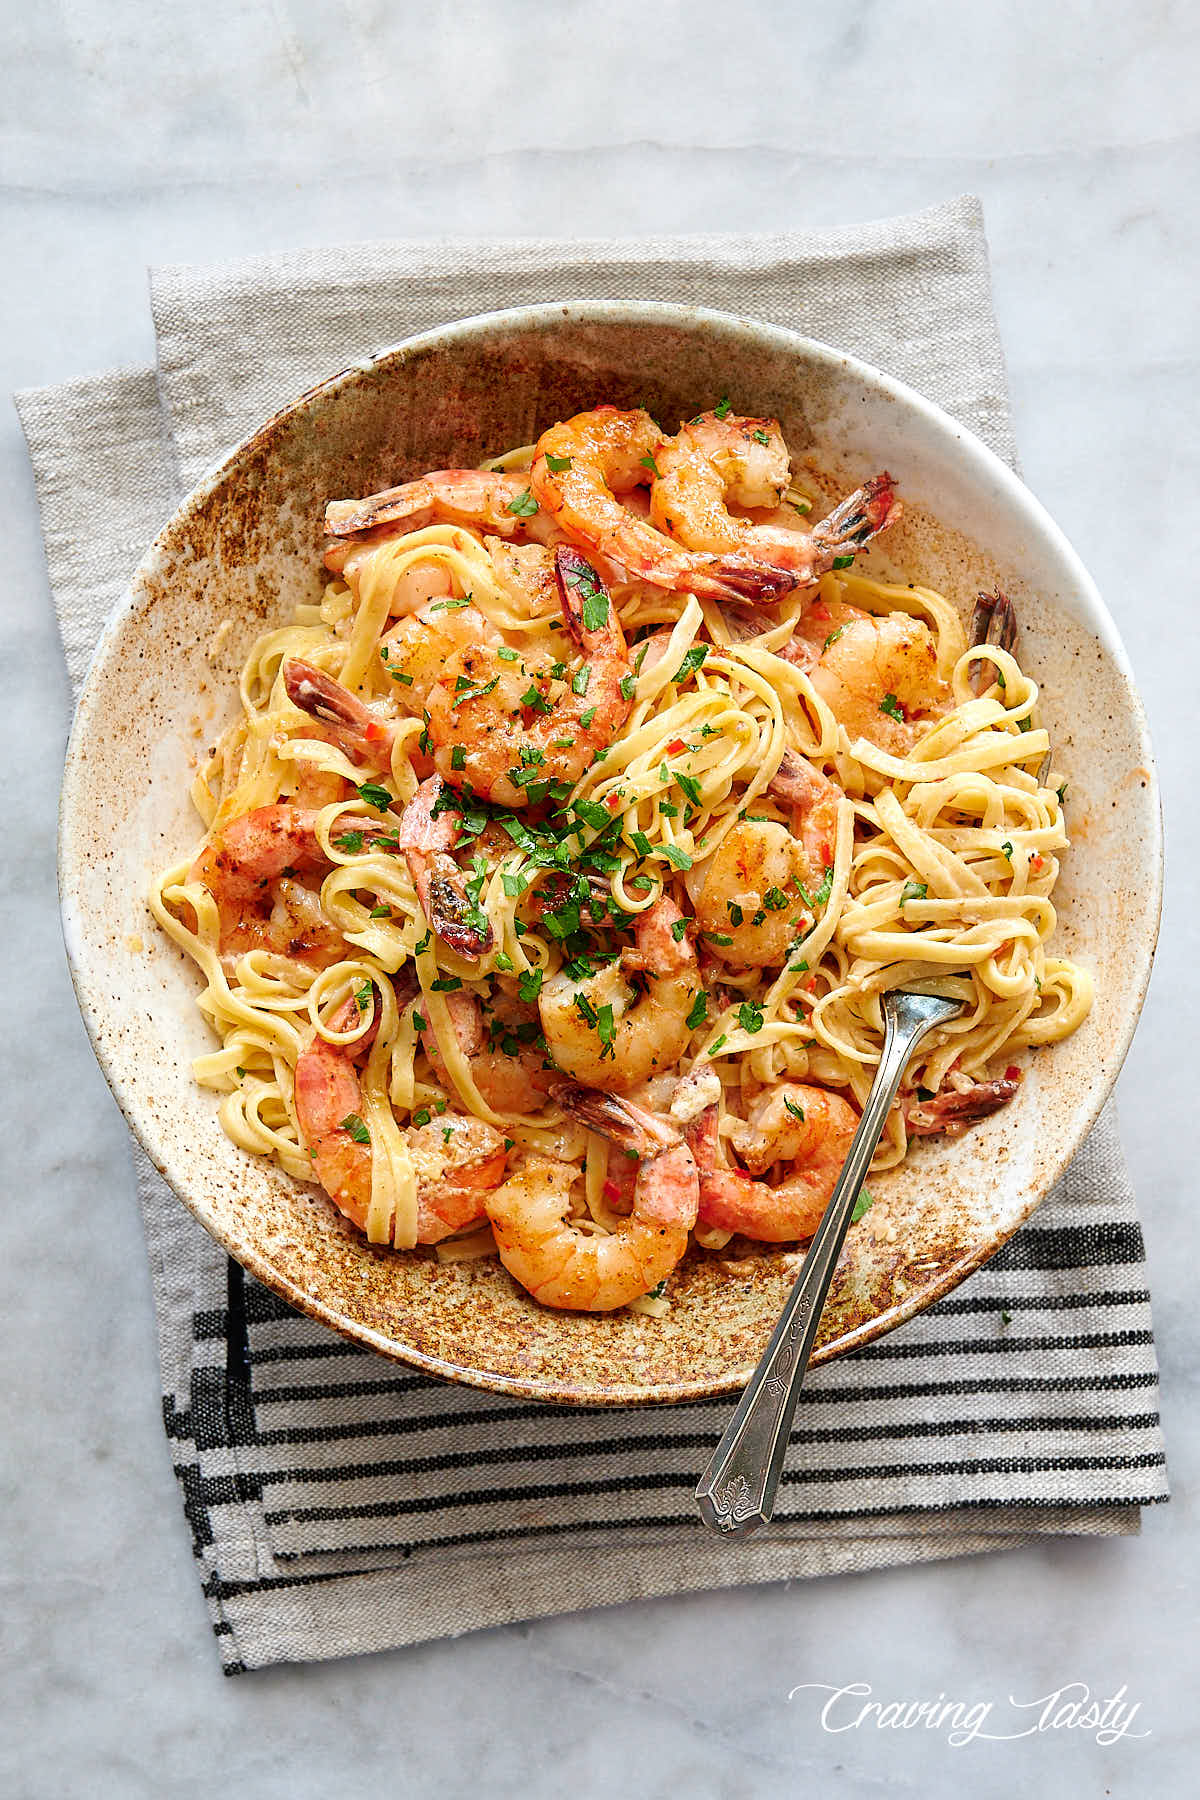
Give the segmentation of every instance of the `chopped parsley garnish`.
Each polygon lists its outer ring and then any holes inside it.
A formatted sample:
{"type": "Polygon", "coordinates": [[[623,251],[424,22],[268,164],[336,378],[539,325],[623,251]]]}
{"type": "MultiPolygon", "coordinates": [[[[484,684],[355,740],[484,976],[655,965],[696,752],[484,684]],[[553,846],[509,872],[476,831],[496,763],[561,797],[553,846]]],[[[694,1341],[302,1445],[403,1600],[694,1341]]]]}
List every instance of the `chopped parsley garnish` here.
{"type": "Polygon", "coordinates": [[[529,970],[520,976],[518,984],[518,996],[523,1001],[530,1002],[537,998],[542,985],[544,972],[542,968],[538,967],[529,970]]]}
{"type": "Polygon", "coordinates": [[[584,594],[582,612],[583,630],[590,632],[600,631],[609,621],[609,601],[607,596],[594,590],[584,594]]]}
{"type": "Polygon", "coordinates": [[[732,925],[736,928],[742,925],[744,918],[744,912],[740,905],[731,901],[726,903],[732,925]]]}
{"type": "Polygon", "coordinates": [[[373,984],[367,980],[354,994],[355,1003],[360,1013],[364,1013],[370,1009],[373,1003],[373,984]]]}
{"type": "Polygon", "coordinates": [[[573,811],[576,817],[585,824],[599,831],[603,831],[613,822],[612,817],[607,808],[598,802],[584,798],[574,801],[573,811]]]}
{"type": "MultiPolygon", "coordinates": [[[[536,687],[532,685],[520,696],[519,704],[523,706],[547,715],[553,710],[550,704],[536,687]]],[[[495,680],[491,685],[495,686],[495,680]]]]}
{"type": "Polygon", "coordinates": [[[362,830],[355,830],[346,832],[332,840],[337,847],[343,849],[349,854],[356,854],[362,851],[364,840],[364,834],[362,830]]]}
{"type": "Polygon", "coordinates": [[[454,771],[464,770],[466,758],[464,745],[453,745],[451,751],[451,766],[454,771]]]}
{"type": "Polygon", "coordinates": [[[392,796],[386,788],[378,784],[367,782],[357,786],[357,793],[362,800],[377,810],[386,812],[392,804],[392,796]]]}
{"type": "Polygon", "coordinates": [[[629,700],[633,698],[636,687],[636,677],[631,673],[621,678],[619,688],[622,698],[629,700]]]}
{"type": "Polygon", "coordinates": [[[686,1021],[689,1030],[695,1030],[703,1023],[707,1016],[707,995],[702,991],[697,995],[686,1021]]]}
{"type": "Polygon", "coordinates": [[[446,976],[431,982],[431,992],[453,992],[462,988],[463,984],[461,979],[456,976],[446,976]]]}
{"type": "Polygon", "coordinates": [[[678,942],[682,941],[686,933],[688,921],[686,918],[680,918],[671,925],[671,934],[674,941],[678,942]]]}
{"type": "Polygon", "coordinates": [[[572,465],[572,457],[557,457],[547,452],[546,459],[547,470],[554,474],[562,473],[568,471],[572,465]]]}
{"type": "Polygon", "coordinates": [[[711,1057],[717,1054],[727,1041],[727,1034],[722,1033],[713,1042],[709,1047],[707,1053],[711,1057]]]}
{"type": "Polygon", "coordinates": [[[806,499],[794,500],[789,498],[786,503],[802,515],[808,515],[812,509],[812,502],[806,499]]]}
{"type": "Polygon", "coordinates": [[[805,1114],[802,1107],[785,1094],[784,1099],[784,1104],[787,1111],[801,1122],[805,1122],[805,1114]]]}
{"type": "Polygon", "coordinates": [[[494,691],[498,684],[499,676],[494,676],[488,683],[473,685],[465,678],[459,675],[456,679],[456,696],[451,703],[451,710],[455,709],[467,701],[483,697],[494,691]]]}
{"type": "Polygon", "coordinates": [[[672,683],[681,683],[702,666],[708,655],[709,646],[705,644],[694,644],[688,649],[672,679],[672,683]]]}
{"type": "Polygon", "coordinates": [[[770,438],[766,432],[760,429],[755,429],[751,434],[753,440],[764,446],[769,446],[770,442],[770,438]]]}
{"type": "Polygon", "coordinates": [[[239,1079],[244,1079],[248,1071],[243,1066],[237,1066],[236,1071],[235,1071],[239,1079]]]}
{"type": "Polygon", "coordinates": [[[432,1114],[428,1108],[423,1107],[415,1111],[411,1116],[411,1121],[414,1126],[421,1126],[428,1125],[431,1121],[432,1114]]]}
{"type": "Polygon", "coordinates": [[[429,948],[432,941],[432,933],[428,930],[421,939],[414,945],[413,952],[414,956],[419,956],[425,953],[429,948]]]}
{"type": "Polygon", "coordinates": [[[391,918],[391,906],[385,903],[380,903],[373,908],[370,913],[370,918],[391,918]]]}
{"type": "Polygon", "coordinates": [[[508,646],[501,646],[496,649],[496,654],[499,659],[508,662],[515,662],[519,660],[517,651],[508,646]]]}
{"type": "Polygon", "coordinates": [[[664,844],[662,848],[663,852],[674,867],[683,871],[689,870],[692,866],[692,857],[674,845],[664,844]]]}
{"type": "Polygon", "coordinates": [[[727,396],[723,396],[713,410],[714,416],[722,421],[728,416],[731,410],[731,402],[727,396]]]}
{"type": "Polygon", "coordinates": [[[1011,1323],[1012,1317],[1012,1313],[1007,1310],[1002,1310],[1000,1315],[1001,1325],[1006,1326],[1011,1323]]]}
{"type": "Polygon", "coordinates": [[[422,1014],[414,1010],[413,1017],[415,1028],[418,1034],[423,1033],[429,1029],[427,1020],[422,1014]]]}
{"type": "Polygon", "coordinates": [[[738,1016],[739,1024],[744,1031],[752,1035],[757,1034],[762,1028],[764,1021],[764,1016],[761,1008],[752,1002],[744,1002],[739,1007],[738,1016]]]}
{"type": "Polygon", "coordinates": [[[355,1113],[350,1113],[340,1123],[340,1128],[348,1132],[353,1141],[361,1145],[368,1145],[370,1141],[370,1135],[368,1129],[359,1115],[355,1113]]]}
{"type": "Polygon", "coordinates": [[[581,728],[585,730],[589,729],[595,717],[598,708],[594,706],[587,709],[580,717],[580,722],[581,728]]]}
{"type": "Polygon", "coordinates": [[[1006,840],[1001,846],[1002,854],[1011,862],[1013,855],[1013,846],[1011,842],[1006,840]]]}
{"type": "Polygon", "coordinates": [[[640,857],[647,857],[651,855],[653,848],[646,834],[640,830],[636,830],[630,834],[630,840],[640,857]]]}
{"type": "Polygon", "coordinates": [[[836,557],[832,561],[832,569],[836,571],[853,566],[854,559],[854,553],[842,556],[836,557]]]}
{"type": "Polygon", "coordinates": [[[591,677],[591,664],[583,664],[574,673],[571,684],[572,692],[577,696],[582,697],[586,695],[591,677]]]}
{"type": "Polygon", "coordinates": [[[442,610],[460,610],[470,606],[473,597],[470,593],[463,597],[447,599],[431,604],[428,609],[431,613],[442,610]]]}
{"type": "Polygon", "coordinates": [[[495,968],[504,972],[513,972],[514,966],[511,958],[506,952],[500,951],[495,958],[495,968]]]}
{"type": "Polygon", "coordinates": [[[788,972],[795,973],[808,973],[810,966],[807,960],[802,960],[788,966],[788,972]]]}
{"type": "Polygon", "coordinates": [[[786,894],[777,886],[771,886],[763,896],[764,906],[769,911],[780,911],[785,909],[789,903],[786,894]]]}
{"type": "Polygon", "coordinates": [[[666,1278],[662,1278],[654,1287],[647,1291],[646,1298],[656,1299],[662,1297],[666,1286],[666,1278]]]}
{"type": "Polygon", "coordinates": [[[695,777],[676,771],[675,781],[690,803],[698,808],[702,804],[699,783],[695,777]]]}
{"type": "Polygon", "coordinates": [[[539,510],[537,502],[528,488],[507,504],[506,509],[512,515],[524,518],[533,516],[539,510]]]}
{"type": "Polygon", "coordinates": [[[838,626],[828,634],[824,641],[823,650],[828,650],[843,634],[846,628],[844,624],[838,626]]]}
{"type": "Polygon", "coordinates": [[[1068,789],[1068,783],[1064,781],[1056,790],[1057,798],[1061,806],[1064,803],[1068,789]]]}
{"type": "Polygon", "coordinates": [[[911,901],[926,899],[928,892],[928,885],[914,880],[909,880],[905,884],[900,897],[901,906],[911,901]]]}
{"type": "Polygon", "coordinates": [[[596,1019],[596,1030],[602,1046],[601,1057],[610,1056],[615,1057],[615,1050],[614,1046],[615,1030],[614,1010],[611,1003],[606,1003],[598,1009],[596,1019]]]}
{"type": "Polygon", "coordinates": [[[885,694],[879,705],[879,710],[888,714],[901,723],[905,722],[905,716],[895,694],[890,692],[885,694]]]}
{"type": "Polygon", "coordinates": [[[865,1188],[860,1191],[851,1214],[851,1223],[857,1222],[874,1203],[872,1195],[865,1188]]]}
{"type": "Polygon", "coordinates": [[[656,479],[661,479],[661,473],[652,454],[648,454],[640,459],[640,466],[644,467],[650,471],[656,479]]]}
{"type": "Polygon", "coordinates": [[[397,671],[391,671],[391,675],[393,680],[403,685],[412,687],[414,679],[411,674],[397,671]]]}

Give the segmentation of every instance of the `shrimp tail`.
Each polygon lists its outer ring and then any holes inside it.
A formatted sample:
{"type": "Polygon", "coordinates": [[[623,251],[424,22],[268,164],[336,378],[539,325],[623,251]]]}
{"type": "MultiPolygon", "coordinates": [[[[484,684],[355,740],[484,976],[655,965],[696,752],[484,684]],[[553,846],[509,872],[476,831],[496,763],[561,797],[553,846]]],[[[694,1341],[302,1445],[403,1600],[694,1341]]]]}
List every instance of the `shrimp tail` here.
{"type": "Polygon", "coordinates": [[[597,1134],[604,1136],[645,1161],[683,1142],[681,1134],[664,1120],[634,1102],[609,1093],[587,1088],[570,1081],[553,1083],[549,1090],[551,1096],[561,1107],[597,1134]]]}
{"type": "MultiPolygon", "coordinates": [[[[971,647],[986,645],[993,646],[1009,653],[1013,652],[1017,636],[1016,612],[1012,602],[998,587],[992,594],[979,592],[972,617],[969,639],[971,647]]],[[[991,665],[979,659],[970,664],[968,673],[976,692],[981,692],[986,682],[994,678],[984,673],[991,665]]]]}
{"type": "Polygon", "coordinates": [[[959,1135],[971,1125],[995,1112],[1010,1102],[1018,1091],[1022,1075],[1018,1072],[1000,1079],[975,1083],[965,1092],[946,1091],[923,1103],[915,1099],[905,1108],[905,1123],[909,1136],[959,1135]]]}
{"type": "Polygon", "coordinates": [[[324,671],[299,658],[291,658],[283,665],[284,683],[289,699],[302,711],[321,722],[333,727],[342,746],[357,759],[385,772],[389,766],[391,735],[385,725],[352,693],[324,671]]]}
{"type": "Polygon", "coordinates": [[[465,876],[454,861],[452,853],[458,841],[462,817],[440,777],[435,776],[422,783],[403,813],[398,836],[399,848],[405,855],[418,898],[434,933],[460,956],[473,961],[490,948],[494,938],[491,925],[476,898],[469,893],[465,876]]]}
{"type": "Polygon", "coordinates": [[[609,592],[593,564],[575,547],[563,544],[554,550],[554,570],[565,629],[575,643],[588,656],[607,646],[612,637],[614,620],[609,592]]]}
{"type": "Polygon", "coordinates": [[[811,535],[812,546],[818,560],[828,566],[834,558],[860,550],[875,536],[900,518],[902,509],[894,493],[895,479],[886,471],[871,479],[841,502],[827,517],[814,526],[811,535]]]}
{"type": "Polygon", "coordinates": [[[748,558],[733,554],[716,558],[705,574],[705,579],[697,579],[692,585],[697,593],[710,591],[720,600],[759,602],[779,599],[801,583],[802,575],[790,569],[752,561],[748,558]]]}

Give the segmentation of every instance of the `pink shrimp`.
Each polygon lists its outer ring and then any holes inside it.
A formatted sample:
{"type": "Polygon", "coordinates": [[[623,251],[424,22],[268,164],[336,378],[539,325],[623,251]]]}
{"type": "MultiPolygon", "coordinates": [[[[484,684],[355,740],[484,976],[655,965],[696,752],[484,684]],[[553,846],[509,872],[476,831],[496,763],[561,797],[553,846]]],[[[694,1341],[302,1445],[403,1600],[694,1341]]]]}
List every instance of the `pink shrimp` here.
{"type": "Polygon", "coordinates": [[[717,600],[762,599],[793,588],[796,580],[787,570],[768,568],[741,554],[715,555],[686,548],[624,507],[617,495],[650,483],[663,434],[648,413],[601,406],[550,427],[538,441],[530,477],[531,491],[550,520],[566,537],[597,556],[621,566],[631,578],[665,589],[687,591],[717,600]]]}
{"type": "Polygon", "coordinates": [[[439,775],[424,781],[403,812],[398,836],[422,909],[434,933],[460,956],[473,961],[489,949],[493,941],[492,927],[475,894],[471,894],[466,876],[452,857],[462,828],[462,815],[439,775]]]}
{"type": "Polygon", "coordinates": [[[851,556],[901,515],[892,477],[885,472],[866,483],[810,530],[754,521],[729,513],[727,501],[748,509],[778,508],[790,482],[789,456],[777,421],[706,412],[682,425],[676,437],[659,446],[653,455],[657,471],[651,490],[652,523],[690,549],[738,556],[791,575],[795,586],[812,585],[841,556],[851,556]]]}
{"type": "MultiPolygon", "coordinates": [[[[377,1027],[377,1015],[361,1038],[344,1047],[317,1037],[297,1061],[295,1073],[296,1120],[313,1161],[314,1174],[340,1212],[361,1230],[366,1231],[372,1191],[372,1149],[360,1116],[361,1090],[353,1059],[368,1047],[377,1027]]],[[[409,1128],[404,1135],[417,1178],[418,1244],[434,1244],[482,1218],[486,1193],[503,1180],[508,1155],[502,1136],[482,1120],[447,1112],[427,1124],[409,1128]]],[[[359,1014],[353,997],[332,1022],[334,1030],[346,1031],[359,1014]]],[[[389,1222],[388,1242],[395,1229],[389,1222]]]]}
{"type": "Polygon", "coordinates": [[[636,1104],[562,1082],[552,1091],[562,1108],[641,1159],[630,1211],[613,1233],[582,1231],[570,1218],[572,1188],[578,1172],[573,1165],[545,1157],[529,1157],[515,1175],[484,1197],[504,1268],[541,1304],[555,1308],[588,1311],[611,1311],[652,1290],[672,1272],[684,1254],[697,1214],[698,1187],[696,1165],[687,1144],[670,1124],[636,1104]]]}
{"type": "Polygon", "coordinates": [[[717,1107],[705,1110],[686,1130],[700,1173],[699,1218],[703,1223],[763,1242],[788,1242],[809,1239],[814,1234],[833,1191],[858,1124],[858,1114],[846,1100],[820,1087],[785,1081],[765,1091],[751,1106],[749,1120],[730,1122],[728,1138],[750,1174],[728,1165],[720,1159],[717,1107]],[[784,1179],[777,1187],[760,1178],[777,1162],[785,1167],[784,1179]]]}

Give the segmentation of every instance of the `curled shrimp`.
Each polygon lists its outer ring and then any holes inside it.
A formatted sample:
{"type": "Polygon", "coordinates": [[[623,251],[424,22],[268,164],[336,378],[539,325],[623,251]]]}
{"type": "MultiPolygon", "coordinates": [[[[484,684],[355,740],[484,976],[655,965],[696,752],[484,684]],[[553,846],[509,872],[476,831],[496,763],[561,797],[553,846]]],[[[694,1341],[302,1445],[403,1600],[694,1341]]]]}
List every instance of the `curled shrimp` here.
{"type": "Polygon", "coordinates": [[[650,483],[663,434],[648,413],[602,406],[550,427],[538,441],[530,476],[531,491],[550,520],[569,540],[625,570],[630,577],[664,589],[687,591],[716,600],[761,599],[786,591],[796,584],[789,571],[767,568],[742,554],[718,555],[686,548],[625,507],[617,496],[650,483]]]}
{"type": "Polygon", "coordinates": [[[682,425],[675,438],[659,446],[653,457],[658,471],[651,488],[651,519],[657,527],[691,550],[736,555],[791,575],[795,586],[809,586],[831,567],[836,558],[853,554],[901,515],[892,479],[886,472],[867,482],[810,531],[771,523],[756,523],[729,512],[730,503],[749,509],[778,508],[790,483],[790,458],[777,421],[706,412],[682,425]]]}
{"type": "MultiPolygon", "coordinates": [[[[445,1000],[457,1046],[469,1063],[471,1077],[483,1101],[497,1113],[528,1114],[534,1097],[544,1094],[561,1075],[547,1063],[536,1009],[500,993],[485,1007],[479,996],[465,988],[446,993],[445,1000]]],[[[421,1035],[425,1052],[439,1081],[449,1089],[454,1085],[432,1031],[421,1035]]]]}
{"type": "Polygon", "coordinates": [[[473,896],[468,880],[452,856],[461,832],[462,816],[439,776],[424,781],[404,810],[398,834],[398,848],[404,853],[417,895],[427,920],[436,935],[460,956],[473,961],[489,949],[494,939],[491,924],[479,903],[478,888],[473,896]]]}
{"type": "Polygon", "coordinates": [[[834,858],[839,791],[795,753],[786,752],[767,790],[791,810],[791,827],[768,820],[742,820],[729,831],[712,855],[693,865],[684,878],[700,930],[714,955],[730,966],[758,968],[782,967],[798,937],[811,929],[817,893],[834,858]]]}
{"type": "Polygon", "coordinates": [[[576,549],[562,544],[554,550],[555,576],[565,630],[583,656],[574,668],[544,656],[503,654],[499,634],[451,656],[426,700],[427,730],[436,769],[452,786],[469,788],[474,796],[512,808],[524,807],[547,792],[545,784],[558,781],[573,785],[620,730],[633,706],[632,675],[624,635],[614,605],[593,567],[576,549]]]}
{"type": "Polygon", "coordinates": [[[903,756],[951,703],[950,689],[938,674],[936,647],[928,626],[904,612],[873,615],[844,604],[830,609],[819,627],[825,632],[819,651],[814,647],[812,619],[803,622],[780,654],[806,668],[811,684],[852,739],[862,737],[889,754],[903,756]]]}
{"type": "Polygon", "coordinates": [[[847,1101],[825,1089],[796,1082],[782,1082],[765,1091],[752,1105],[747,1121],[728,1121],[728,1138],[749,1173],[725,1164],[720,1155],[717,1107],[704,1111],[686,1129],[700,1174],[699,1218],[702,1223],[762,1242],[788,1242],[812,1238],[831,1197],[858,1124],[858,1115],[847,1101]],[[785,1170],[782,1181],[775,1187],[761,1177],[776,1164],[785,1170]]]}
{"type": "MultiPolygon", "coordinates": [[[[312,1159],[314,1174],[340,1212],[361,1230],[366,1231],[372,1185],[372,1150],[359,1115],[362,1091],[352,1057],[365,1051],[377,1026],[377,1015],[363,1035],[349,1045],[332,1044],[318,1037],[296,1062],[294,1090],[297,1122],[312,1159]]],[[[508,1158],[504,1140],[493,1128],[475,1117],[446,1113],[423,1125],[411,1127],[403,1134],[417,1180],[418,1220],[416,1242],[431,1245],[482,1218],[487,1191],[502,1182],[508,1158]]],[[[346,1031],[359,1015],[353,996],[333,1021],[333,1030],[346,1031]]]]}
{"type": "MultiPolygon", "coordinates": [[[[346,948],[340,934],[324,916],[318,896],[295,878],[301,873],[319,870],[329,863],[315,831],[319,810],[287,803],[274,803],[235,817],[211,836],[194,861],[187,879],[205,885],[218,906],[219,948],[222,957],[235,957],[257,947],[320,966],[338,961],[346,948]]],[[[395,828],[354,817],[354,828],[367,838],[395,828]]]]}
{"type": "Polygon", "coordinates": [[[634,946],[592,974],[576,978],[563,970],[545,979],[537,1000],[548,1050],[559,1067],[586,1086],[612,1092],[626,1092],[658,1073],[676,1066],[695,1029],[689,1020],[701,989],[694,947],[686,935],[675,936],[683,917],[675,902],[665,894],[635,920],[634,946]]]}
{"type": "Polygon", "coordinates": [[[691,1151],[675,1128],[638,1105],[564,1083],[553,1090],[563,1109],[641,1159],[629,1213],[614,1233],[584,1231],[569,1217],[576,1166],[544,1157],[529,1157],[523,1168],[484,1198],[503,1266],[541,1305],[592,1312],[615,1310],[655,1287],[673,1271],[685,1252],[697,1214],[698,1187],[696,1166],[691,1151]]]}

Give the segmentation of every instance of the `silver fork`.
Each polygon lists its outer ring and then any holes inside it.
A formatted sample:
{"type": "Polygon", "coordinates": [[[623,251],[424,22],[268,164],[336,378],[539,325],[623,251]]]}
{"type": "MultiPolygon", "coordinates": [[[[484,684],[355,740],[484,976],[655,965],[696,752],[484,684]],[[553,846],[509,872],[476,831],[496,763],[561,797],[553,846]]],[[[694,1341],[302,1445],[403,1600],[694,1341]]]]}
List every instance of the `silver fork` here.
{"type": "Polygon", "coordinates": [[[962,1013],[964,1002],[918,991],[896,990],[883,996],[886,1031],[878,1070],[839,1179],[768,1346],[698,1484],[695,1494],[705,1523],[726,1534],[745,1534],[770,1520],[800,1390],[828,1290],[856,1202],[911,1053],[929,1031],[962,1013]]]}

